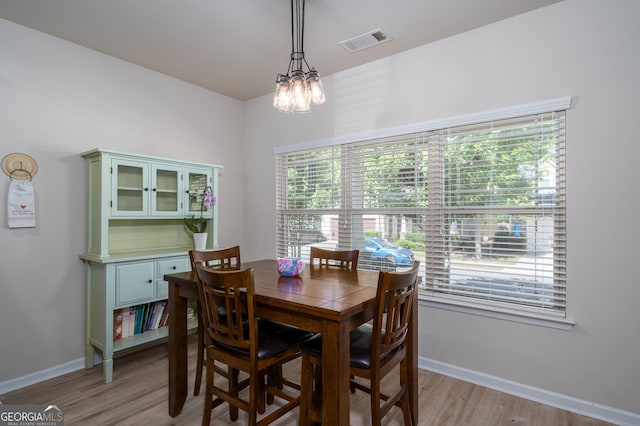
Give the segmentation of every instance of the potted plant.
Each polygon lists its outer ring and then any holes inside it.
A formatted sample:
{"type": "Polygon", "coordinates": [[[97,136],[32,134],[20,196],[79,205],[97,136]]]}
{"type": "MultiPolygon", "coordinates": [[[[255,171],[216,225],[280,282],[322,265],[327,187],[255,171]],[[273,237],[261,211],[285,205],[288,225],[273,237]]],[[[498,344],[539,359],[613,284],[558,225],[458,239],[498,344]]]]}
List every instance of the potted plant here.
{"type": "Polygon", "coordinates": [[[192,217],[184,219],[184,223],[188,230],[192,232],[194,237],[195,250],[204,250],[206,247],[206,243],[208,234],[206,230],[208,224],[208,220],[203,215],[206,206],[207,209],[215,203],[216,198],[212,196],[212,190],[210,186],[208,186],[203,190],[200,208],[200,214],[197,218],[195,214],[192,217]]]}

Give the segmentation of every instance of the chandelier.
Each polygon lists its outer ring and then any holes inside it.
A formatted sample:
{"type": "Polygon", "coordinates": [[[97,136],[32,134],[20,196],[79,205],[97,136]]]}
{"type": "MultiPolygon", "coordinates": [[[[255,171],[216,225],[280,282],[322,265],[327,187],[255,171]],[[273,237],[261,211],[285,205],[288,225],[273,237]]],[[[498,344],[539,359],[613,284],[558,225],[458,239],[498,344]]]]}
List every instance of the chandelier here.
{"type": "Polygon", "coordinates": [[[324,88],[317,71],[309,66],[305,58],[304,47],[304,24],[305,0],[291,0],[291,25],[292,45],[289,64],[286,74],[278,74],[276,80],[276,88],[273,103],[274,107],[283,112],[309,112],[311,104],[316,105],[324,103],[325,99],[324,88]]]}

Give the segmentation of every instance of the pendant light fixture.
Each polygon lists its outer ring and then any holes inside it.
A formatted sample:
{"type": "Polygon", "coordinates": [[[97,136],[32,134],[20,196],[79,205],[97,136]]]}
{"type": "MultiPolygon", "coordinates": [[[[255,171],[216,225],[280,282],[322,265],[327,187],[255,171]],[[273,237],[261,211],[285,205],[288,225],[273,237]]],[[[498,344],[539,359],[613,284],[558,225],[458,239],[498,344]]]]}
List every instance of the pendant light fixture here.
{"type": "Polygon", "coordinates": [[[291,0],[291,27],[292,45],[289,64],[286,74],[278,74],[276,81],[276,86],[273,104],[280,112],[309,112],[311,104],[316,105],[324,103],[325,99],[324,88],[317,71],[309,66],[305,58],[304,47],[304,26],[305,0],[291,0]]]}

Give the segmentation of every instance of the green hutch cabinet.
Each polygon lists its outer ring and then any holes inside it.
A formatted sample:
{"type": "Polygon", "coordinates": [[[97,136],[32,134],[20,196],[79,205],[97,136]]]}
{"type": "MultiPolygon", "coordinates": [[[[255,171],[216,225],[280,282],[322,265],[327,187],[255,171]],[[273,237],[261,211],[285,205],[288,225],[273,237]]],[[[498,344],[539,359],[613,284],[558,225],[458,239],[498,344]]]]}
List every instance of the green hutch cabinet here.
{"type": "MultiPolygon", "coordinates": [[[[215,197],[218,193],[218,177],[219,165],[196,163],[108,150],[98,148],[80,154],[88,161],[87,251],[80,256],[87,266],[87,294],[85,368],[92,368],[94,364],[94,352],[97,348],[102,355],[105,384],[112,381],[114,353],[165,338],[167,334],[167,327],[161,327],[114,340],[115,312],[130,307],[166,300],[168,296],[167,282],[162,279],[165,274],[190,270],[188,251],[193,248],[193,237],[184,225],[184,217],[200,216],[203,191],[209,185],[215,197]]],[[[201,213],[209,222],[207,228],[208,235],[207,248],[218,247],[217,203],[201,213]]]]}

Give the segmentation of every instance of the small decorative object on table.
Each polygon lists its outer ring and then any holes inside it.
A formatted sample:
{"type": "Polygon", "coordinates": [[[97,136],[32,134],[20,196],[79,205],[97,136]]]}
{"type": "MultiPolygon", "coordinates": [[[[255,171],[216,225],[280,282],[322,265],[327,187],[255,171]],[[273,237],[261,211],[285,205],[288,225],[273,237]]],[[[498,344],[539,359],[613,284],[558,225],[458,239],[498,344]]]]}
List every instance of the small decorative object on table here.
{"type": "Polygon", "coordinates": [[[212,206],[215,202],[216,198],[212,196],[212,190],[210,186],[207,186],[203,191],[200,209],[200,217],[196,218],[194,214],[191,218],[185,218],[184,221],[186,227],[193,233],[194,239],[194,245],[196,250],[203,250],[206,248],[206,244],[208,233],[205,232],[209,221],[203,217],[204,209],[212,206]]]}
{"type": "Polygon", "coordinates": [[[278,259],[278,264],[277,268],[280,275],[287,277],[296,277],[300,275],[304,269],[304,264],[301,258],[293,257],[283,257],[278,259]]]}

